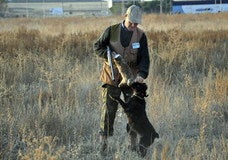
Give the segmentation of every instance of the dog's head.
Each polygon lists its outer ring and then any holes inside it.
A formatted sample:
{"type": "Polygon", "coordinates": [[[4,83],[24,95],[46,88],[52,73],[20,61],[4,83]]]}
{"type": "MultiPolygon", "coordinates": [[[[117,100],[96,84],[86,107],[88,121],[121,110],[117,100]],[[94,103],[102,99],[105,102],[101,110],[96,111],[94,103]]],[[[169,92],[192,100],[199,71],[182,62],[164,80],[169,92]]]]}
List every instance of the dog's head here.
{"type": "Polygon", "coordinates": [[[147,87],[146,83],[143,83],[135,82],[130,85],[130,86],[132,89],[135,95],[137,95],[143,98],[148,96],[146,92],[147,88],[147,87]]]}

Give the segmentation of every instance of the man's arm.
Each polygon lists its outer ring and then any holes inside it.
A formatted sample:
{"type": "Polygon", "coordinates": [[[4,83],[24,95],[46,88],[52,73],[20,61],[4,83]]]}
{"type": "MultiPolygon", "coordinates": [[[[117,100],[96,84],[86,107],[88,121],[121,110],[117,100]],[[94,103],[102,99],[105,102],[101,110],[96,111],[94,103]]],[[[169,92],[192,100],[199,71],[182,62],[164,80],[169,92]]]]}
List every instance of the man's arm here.
{"type": "Polygon", "coordinates": [[[140,76],[145,79],[148,77],[149,72],[150,60],[148,48],[147,38],[145,34],[143,34],[141,39],[140,40],[140,47],[138,53],[137,62],[139,70],[137,74],[139,75],[137,76],[140,76]]]}
{"type": "Polygon", "coordinates": [[[110,27],[108,27],[99,38],[94,44],[94,50],[96,55],[103,58],[107,59],[107,46],[109,45],[110,37],[110,27]]]}

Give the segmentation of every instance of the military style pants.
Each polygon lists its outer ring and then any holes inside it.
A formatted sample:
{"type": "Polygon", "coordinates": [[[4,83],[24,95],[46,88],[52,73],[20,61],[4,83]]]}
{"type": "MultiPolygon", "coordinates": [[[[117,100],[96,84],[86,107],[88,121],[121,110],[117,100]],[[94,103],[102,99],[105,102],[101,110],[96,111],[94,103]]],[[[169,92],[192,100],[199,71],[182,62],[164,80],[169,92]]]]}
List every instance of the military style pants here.
{"type": "Polygon", "coordinates": [[[114,127],[114,122],[118,108],[118,103],[114,100],[113,99],[121,96],[121,93],[123,93],[124,98],[125,102],[132,95],[132,91],[130,87],[127,87],[121,88],[109,85],[105,85],[103,88],[102,96],[103,100],[103,105],[101,110],[100,129],[100,134],[103,136],[111,136],[113,135],[114,127]],[[110,97],[114,97],[112,98],[110,97]]]}

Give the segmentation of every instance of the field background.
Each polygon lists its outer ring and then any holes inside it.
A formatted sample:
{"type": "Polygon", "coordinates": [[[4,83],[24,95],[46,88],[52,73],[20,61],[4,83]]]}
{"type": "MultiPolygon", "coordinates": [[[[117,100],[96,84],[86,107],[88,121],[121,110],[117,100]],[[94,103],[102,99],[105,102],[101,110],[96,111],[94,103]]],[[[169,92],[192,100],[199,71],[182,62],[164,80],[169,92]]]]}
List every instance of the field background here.
{"type": "MultiPolygon", "coordinates": [[[[109,139],[109,147],[108,154],[103,157],[99,154],[99,125],[101,102],[101,90],[99,78],[102,60],[96,57],[93,50],[93,43],[108,25],[120,22],[123,17],[98,17],[38,18],[34,19],[28,18],[6,19],[0,19],[0,144],[0,159],[64,159],[77,159],[86,160],[97,159],[136,160],[140,159],[137,155],[127,149],[128,139],[125,129],[126,117],[120,107],[116,116],[114,136],[109,139]]],[[[228,76],[228,13],[219,14],[185,15],[144,15],[142,27],[147,35],[151,61],[150,74],[146,82],[149,87],[147,100],[147,113],[150,120],[161,137],[155,140],[146,159],[171,159],[175,160],[190,159],[198,160],[211,159],[224,160],[228,159],[228,76]]]]}
{"type": "Polygon", "coordinates": [[[110,14],[108,10],[108,6],[107,2],[103,1],[97,2],[55,2],[53,3],[44,1],[44,3],[8,3],[8,8],[6,13],[6,17],[59,17],[80,16],[106,16],[110,14]],[[64,13],[59,15],[57,14],[51,14],[51,10],[54,8],[63,8],[64,13]]]}

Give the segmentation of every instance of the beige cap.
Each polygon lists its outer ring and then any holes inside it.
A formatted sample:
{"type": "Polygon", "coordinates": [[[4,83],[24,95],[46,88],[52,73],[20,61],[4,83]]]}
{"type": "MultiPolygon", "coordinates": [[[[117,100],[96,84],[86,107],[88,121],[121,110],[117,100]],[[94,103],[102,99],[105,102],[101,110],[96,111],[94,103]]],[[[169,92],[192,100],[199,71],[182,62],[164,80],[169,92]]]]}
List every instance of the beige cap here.
{"type": "Polygon", "coordinates": [[[129,21],[133,23],[137,23],[141,24],[142,20],[142,12],[139,6],[133,5],[132,5],[127,9],[126,13],[127,17],[126,17],[129,21]]]}

